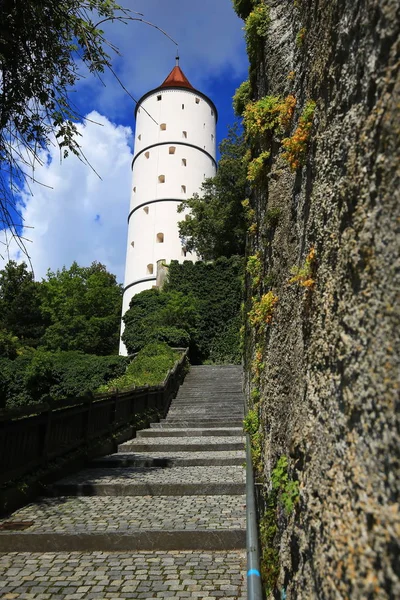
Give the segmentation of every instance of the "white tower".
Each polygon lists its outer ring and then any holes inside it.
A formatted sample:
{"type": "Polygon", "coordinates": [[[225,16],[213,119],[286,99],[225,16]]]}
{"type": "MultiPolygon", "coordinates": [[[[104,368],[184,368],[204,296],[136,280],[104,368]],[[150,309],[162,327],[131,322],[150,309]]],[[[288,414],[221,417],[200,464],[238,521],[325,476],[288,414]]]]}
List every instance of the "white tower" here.
{"type": "MultiPolygon", "coordinates": [[[[176,212],[180,202],[198,192],[204,179],[216,175],[216,133],[217,111],[212,101],[202,93],[194,89],[180,68],[178,57],[177,64],[162,84],[144,95],[139,101],[136,108],[136,124],[130,209],[128,217],[128,237],[122,314],[126,313],[133,295],[156,285],[157,261],[168,263],[172,260],[197,260],[196,255],[187,253],[179,240],[178,223],[185,216],[176,212]]],[[[125,346],[121,341],[120,354],[126,354],[125,346]]]]}

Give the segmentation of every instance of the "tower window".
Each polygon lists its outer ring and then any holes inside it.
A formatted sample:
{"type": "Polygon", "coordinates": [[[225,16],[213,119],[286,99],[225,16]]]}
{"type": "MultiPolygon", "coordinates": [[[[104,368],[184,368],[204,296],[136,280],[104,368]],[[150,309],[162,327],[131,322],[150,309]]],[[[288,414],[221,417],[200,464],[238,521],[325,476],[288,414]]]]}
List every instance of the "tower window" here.
{"type": "Polygon", "coordinates": [[[149,212],[149,207],[147,206],[146,205],[143,209],[143,210],[147,215],[149,212]]]}
{"type": "Polygon", "coordinates": [[[165,183],[165,175],[159,175],[158,178],[158,182],[161,183],[165,183]]]}
{"type": "Polygon", "coordinates": [[[195,99],[196,104],[199,104],[200,102],[200,100],[197,96],[195,99]]]}
{"type": "Polygon", "coordinates": [[[169,147],[169,154],[175,154],[175,152],[176,148],[174,146],[170,146],[172,147],[169,147]]]}
{"type": "Polygon", "coordinates": [[[140,141],[142,136],[141,135],[140,133],[138,136],[138,140],[140,141]]]}
{"type": "Polygon", "coordinates": [[[164,234],[160,232],[161,233],[157,233],[156,238],[156,242],[159,243],[163,243],[164,241],[164,234]]]}
{"type": "Polygon", "coordinates": [[[186,105],[182,104],[182,110],[186,107],[184,106],[186,105]]]}
{"type": "Polygon", "coordinates": [[[213,142],[214,138],[214,136],[212,133],[211,135],[211,139],[213,142]]]}
{"type": "Polygon", "coordinates": [[[145,151],[145,155],[146,159],[149,159],[150,153],[148,150],[146,153],[145,151]]]}
{"type": "Polygon", "coordinates": [[[136,187],[137,186],[133,187],[133,192],[136,193],[136,187]]]}
{"type": "Polygon", "coordinates": [[[161,101],[162,100],[162,96],[160,95],[157,96],[157,101],[161,101]]]}
{"type": "Polygon", "coordinates": [[[151,274],[149,275],[153,274],[153,264],[148,264],[147,267],[147,274],[151,274]]]}
{"type": "Polygon", "coordinates": [[[187,137],[187,131],[183,131],[182,133],[182,137],[186,139],[187,137]]]}
{"type": "Polygon", "coordinates": [[[215,111],[211,110],[211,115],[214,116],[214,112],[215,111]]]}
{"type": "Polygon", "coordinates": [[[182,247],[181,254],[184,257],[186,257],[187,253],[186,247],[182,247]]]}
{"type": "Polygon", "coordinates": [[[187,166],[187,162],[186,158],[182,158],[182,166],[186,166],[185,167],[187,166]]]}
{"type": "Polygon", "coordinates": [[[161,125],[160,123],[160,130],[164,131],[168,128],[167,127],[166,123],[162,123],[161,125]]]}
{"type": "Polygon", "coordinates": [[[135,244],[135,243],[133,240],[131,243],[131,247],[133,248],[135,244]]]}
{"type": "Polygon", "coordinates": [[[186,193],[186,187],[185,185],[181,185],[181,191],[182,193],[186,193]]]}

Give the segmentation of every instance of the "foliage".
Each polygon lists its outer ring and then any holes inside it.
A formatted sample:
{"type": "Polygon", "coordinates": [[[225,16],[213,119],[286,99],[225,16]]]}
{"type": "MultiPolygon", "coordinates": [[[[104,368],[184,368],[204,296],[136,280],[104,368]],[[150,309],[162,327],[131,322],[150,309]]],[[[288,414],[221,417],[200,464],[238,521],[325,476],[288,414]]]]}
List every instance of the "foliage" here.
{"type": "Polygon", "coordinates": [[[246,165],[244,159],[246,152],[246,146],[243,134],[237,126],[230,128],[228,137],[221,143],[220,148],[221,157],[219,161],[217,175],[213,178],[206,179],[202,186],[200,195],[196,194],[179,205],[178,213],[190,209],[191,213],[183,221],[179,222],[179,232],[183,242],[188,251],[196,251],[204,260],[212,260],[222,256],[244,255],[246,229],[244,213],[241,201],[246,195],[247,186],[246,177],[246,165]]]}
{"type": "Polygon", "coordinates": [[[106,68],[111,69],[110,57],[107,53],[108,48],[117,51],[106,39],[99,25],[105,21],[114,20],[124,20],[126,13],[112,0],[26,0],[19,2],[12,0],[3,0],[1,8],[2,24],[0,39],[1,50],[0,143],[0,225],[11,230],[18,236],[15,224],[15,202],[13,194],[16,188],[16,181],[30,178],[35,162],[41,162],[40,151],[56,141],[64,158],[70,152],[80,155],[75,122],[81,118],[69,96],[69,92],[85,71],[99,76],[106,68]]]}
{"type": "Polygon", "coordinates": [[[260,423],[259,424],[258,410],[252,409],[250,409],[245,417],[243,425],[244,431],[250,435],[254,435],[258,431],[260,423]]]}
{"type": "Polygon", "coordinates": [[[264,327],[271,323],[276,303],[278,302],[278,297],[271,291],[270,291],[263,295],[262,295],[260,299],[256,298],[252,298],[252,306],[248,314],[250,324],[257,329],[264,327]]]}
{"type": "Polygon", "coordinates": [[[195,263],[187,262],[180,264],[176,261],[172,261],[169,268],[169,277],[163,293],[174,290],[185,295],[191,295],[196,298],[197,316],[196,326],[191,335],[191,355],[192,361],[200,362],[213,357],[220,362],[224,362],[230,357],[238,359],[234,362],[240,362],[239,337],[239,320],[244,266],[242,257],[234,256],[229,259],[222,257],[211,263],[199,262],[195,263]]]}
{"type": "Polygon", "coordinates": [[[265,222],[268,227],[276,227],[279,222],[280,219],[282,214],[282,210],[278,207],[271,207],[266,211],[265,216],[265,222]]]}
{"type": "Polygon", "coordinates": [[[301,48],[304,42],[306,34],[307,29],[304,27],[300,29],[296,36],[296,43],[297,47],[301,48]]]}
{"type": "MultiPolygon", "coordinates": [[[[25,263],[18,264],[14,261],[9,261],[0,272],[0,327],[12,337],[17,337],[21,346],[27,346],[36,347],[45,331],[46,320],[41,311],[41,284],[34,281],[33,273],[29,272],[25,263]]],[[[4,355],[0,350],[0,355],[4,355]]]]}
{"type": "Polygon", "coordinates": [[[109,381],[98,389],[99,392],[107,392],[117,389],[121,390],[135,386],[152,385],[158,385],[163,382],[168,372],[172,368],[179,357],[178,353],[166,344],[161,342],[156,343],[154,342],[147,345],[141,350],[128,366],[125,374],[109,381]]]}
{"type": "Polygon", "coordinates": [[[261,346],[256,346],[255,356],[252,362],[251,368],[251,372],[253,376],[253,383],[259,383],[261,376],[262,372],[265,368],[265,364],[263,361],[263,352],[261,346]]]}
{"type": "Polygon", "coordinates": [[[291,137],[282,140],[282,145],[285,150],[282,156],[288,163],[292,171],[294,171],[301,167],[305,162],[309,139],[311,135],[311,131],[316,104],[314,101],[308,101],[306,104],[302,114],[299,119],[298,125],[294,133],[291,137]]]}
{"type": "Polygon", "coordinates": [[[122,301],[122,287],[118,284],[114,275],[110,274],[102,264],[95,262],[89,267],[79,267],[75,261],[70,268],[47,273],[47,279],[41,283],[42,311],[50,324],[47,328],[40,342],[41,346],[48,350],[78,350],[89,354],[106,355],[117,352],[119,340],[119,332],[122,301]]]}
{"type": "Polygon", "coordinates": [[[251,100],[251,88],[249,80],[245,80],[247,81],[242,82],[238,88],[237,88],[233,97],[233,108],[236,116],[241,117],[243,114],[247,105],[251,100]]]}
{"type": "Polygon", "coordinates": [[[246,266],[246,272],[250,274],[251,278],[251,284],[252,288],[256,288],[260,284],[263,270],[262,255],[261,251],[258,251],[256,254],[248,256],[246,266]]]}
{"type": "Polygon", "coordinates": [[[246,19],[252,10],[254,3],[255,5],[255,0],[233,0],[233,6],[235,11],[241,19],[246,19]]]}
{"type": "Polygon", "coordinates": [[[288,282],[289,284],[298,283],[302,287],[308,288],[312,288],[315,284],[315,280],[313,276],[315,268],[316,252],[314,247],[311,248],[305,260],[305,264],[300,267],[294,266],[291,270],[293,276],[288,282]]]}
{"type": "Polygon", "coordinates": [[[284,455],[279,458],[275,467],[272,471],[271,474],[272,489],[279,493],[279,499],[282,504],[287,515],[290,515],[299,499],[299,481],[294,481],[289,477],[288,468],[288,458],[284,455]]]}
{"type": "Polygon", "coordinates": [[[255,102],[251,102],[247,104],[243,114],[244,124],[247,137],[253,141],[257,140],[261,141],[266,134],[281,133],[287,129],[291,122],[296,104],[296,100],[293,95],[289,95],[284,99],[280,96],[266,96],[255,102]]]}
{"type": "Polygon", "coordinates": [[[38,350],[18,356],[14,361],[4,358],[0,359],[0,388],[1,396],[5,399],[9,408],[47,400],[49,396],[55,401],[66,397],[81,396],[93,391],[110,379],[124,373],[128,362],[125,357],[113,356],[102,356],[86,355],[80,352],[49,352],[42,350],[38,350]]]}
{"type": "Polygon", "coordinates": [[[0,329],[0,357],[4,357],[6,358],[13,359],[17,357],[20,348],[20,344],[18,338],[9,332],[4,329],[0,329]]]}
{"type": "Polygon", "coordinates": [[[270,151],[263,151],[259,156],[251,161],[248,166],[247,178],[249,182],[254,183],[258,183],[262,181],[262,177],[264,172],[264,168],[266,163],[270,156],[270,151]]]}
{"type": "Polygon", "coordinates": [[[161,341],[175,347],[188,347],[191,333],[195,330],[198,317],[197,301],[193,294],[186,295],[179,291],[161,292],[157,289],[143,291],[132,298],[130,307],[123,317],[125,328],[122,338],[129,353],[137,352],[151,342],[161,341]]]}
{"type": "Polygon", "coordinates": [[[248,55],[251,63],[255,61],[259,55],[264,41],[267,36],[270,23],[269,9],[267,5],[263,3],[257,4],[247,17],[245,21],[245,25],[244,29],[248,55]]]}

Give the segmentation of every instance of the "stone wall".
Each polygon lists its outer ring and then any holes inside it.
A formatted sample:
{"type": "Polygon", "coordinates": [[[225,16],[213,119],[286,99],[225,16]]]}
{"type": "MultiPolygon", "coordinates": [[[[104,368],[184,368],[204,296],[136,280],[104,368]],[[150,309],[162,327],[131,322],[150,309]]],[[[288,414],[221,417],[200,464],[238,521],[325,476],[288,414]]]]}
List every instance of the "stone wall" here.
{"type": "MultiPolygon", "coordinates": [[[[400,598],[399,559],[400,520],[399,511],[399,409],[399,227],[400,223],[399,170],[400,109],[399,48],[400,10],[398,0],[269,0],[271,23],[256,77],[256,96],[293,94],[297,101],[292,133],[307,99],[317,103],[305,166],[292,173],[283,159],[281,145],[273,143],[266,184],[252,194],[251,202],[257,214],[258,233],[250,240],[248,255],[261,250],[265,285],[260,294],[271,288],[278,298],[271,323],[265,330],[263,342],[263,370],[258,383],[261,391],[262,475],[266,499],[271,491],[271,474],[281,456],[289,458],[289,478],[300,483],[294,509],[286,512],[280,502],[273,544],[279,552],[279,576],[268,597],[292,599],[388,599],[400,598]],[[301,267],[312,248],[316,251],[312,266],[314,285],[305,288],[298,282],[288,284],[293,266],[301,267]],[[275,220],[267,219],[274,208],[275,220]]],[[[247,324],[246,361],[249,391],[256,343],[254,332],[247,324]]],[[[248,306],[252,294],[247,281],[248,306]]]]}

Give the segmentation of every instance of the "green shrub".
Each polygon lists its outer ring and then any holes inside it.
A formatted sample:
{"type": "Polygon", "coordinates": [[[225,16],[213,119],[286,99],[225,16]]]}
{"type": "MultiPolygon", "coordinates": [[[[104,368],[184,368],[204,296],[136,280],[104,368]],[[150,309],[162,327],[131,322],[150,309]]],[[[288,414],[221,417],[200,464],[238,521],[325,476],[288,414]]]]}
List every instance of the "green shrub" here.
{"type": "Polygon", "coordinates": [[[249,14],[246,19],[244,28],[248,54],[250,63],[254,63],[259,56],[263,48],[265,40],[267,36],[270,23],[269,8],[266,4],[262,3],[255,6],[253,10],[249,14]]]}
{"type": "Polygon", "coordinates": [[[31,404],[49,399],[57,400],[68,397],[81,396],[94,391],[102,384],[115,377],[123,374],[129,361],[126,357],[86,355],[82,353],[71,351],[54,353],[38,350],[31,353],[19,356],[14,360],[0,359],[0,393],[3,405],[10,408],[31,404]]]}
{"type": "Polygon", "coordinates": [[[101,386],[98,390],[100,392],[106,392],[115,389],[122,389],[135,386],[152,385],[157,385],[163,382],[168,372],[179,358],[179,354],[164,343],[152,343],[145,346],[132,361],[128,366],[125,374],[117,378],[111,380],[106,384],[101,386]]]}
{"type": "Polygon", "coordinates": [[[253,0],[233,0],[233,5],[234,9],[238,16],[244,20],[245,19],[246,19],[252,10],[255,3],[255,1],[253,0]]]}
{"type": "Polygon", "coordinates": [[[227,322],[220,334],[215,337],[211,344],[210,351],[209,360],[214,363],[221,364],[240,364],[241,362],[242,354],[240,340],[240,333],[241,319],[239,315],[227,322]]]}
{"type": "Polygon", "coordinates": [[[250,84],[249,80],[245,80],[237,89],[233,97],[233,106],[235,114],[240,118],[243,114],[247,105],[251,100],[251,91],[250,84]]]}

